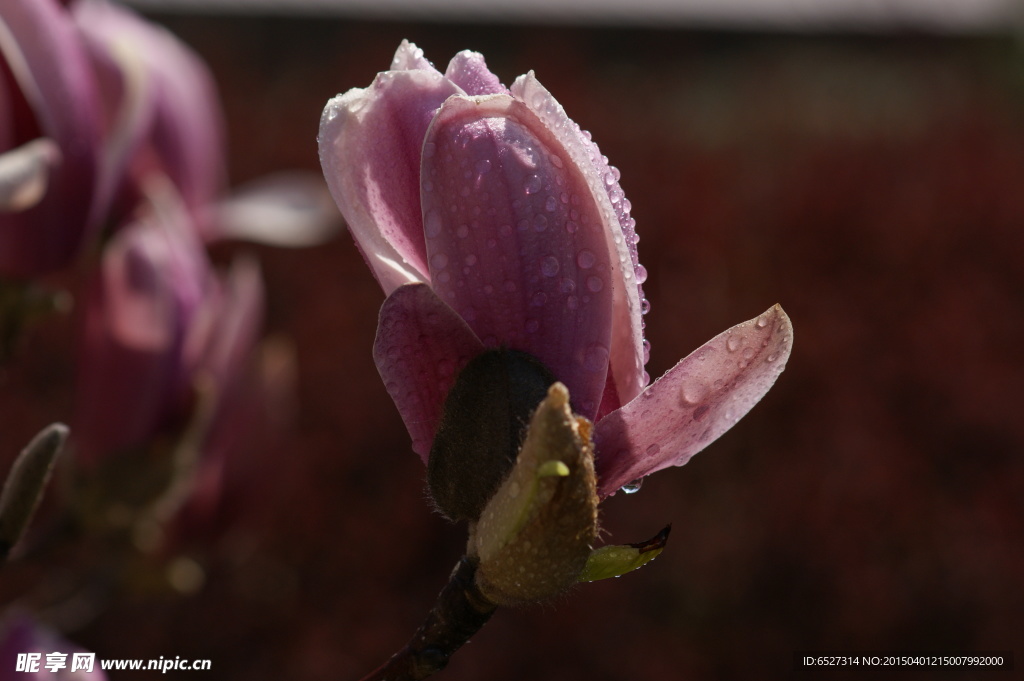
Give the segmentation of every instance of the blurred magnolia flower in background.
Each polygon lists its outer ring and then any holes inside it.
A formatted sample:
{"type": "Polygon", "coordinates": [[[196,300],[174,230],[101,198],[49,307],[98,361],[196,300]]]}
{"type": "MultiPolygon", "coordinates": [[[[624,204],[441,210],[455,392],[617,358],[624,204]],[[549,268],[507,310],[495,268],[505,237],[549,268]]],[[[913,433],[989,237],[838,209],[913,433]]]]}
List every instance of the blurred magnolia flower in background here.
{"type": "Polygon", "coordinates": [[[442,75],[413,44],[402,43],[388,72],[380,73],[368,89],[354,89],[329,101],[320,122],[320,157],[328,183],[362,253],[388,296],[381,311],[373,358],[412,436],[414,451],[428,460],[448,392],[467,363],[488,349],[509,348],[536,358],[569,392],[574,412],[596,423],[594,434],[600,493],[603,497],[663,467],[681,464],[728,429],[762,397],[785,366],[792,343],[792,326],[779,306],[714,338],[651,385],[643,368],[649,353],[641,320],[648,307],[640,287],[647,275],[637,258],[635,224],[618,181],[619,173],[530,72],[505,89],[478,53],[461,52],[442,75]]]}

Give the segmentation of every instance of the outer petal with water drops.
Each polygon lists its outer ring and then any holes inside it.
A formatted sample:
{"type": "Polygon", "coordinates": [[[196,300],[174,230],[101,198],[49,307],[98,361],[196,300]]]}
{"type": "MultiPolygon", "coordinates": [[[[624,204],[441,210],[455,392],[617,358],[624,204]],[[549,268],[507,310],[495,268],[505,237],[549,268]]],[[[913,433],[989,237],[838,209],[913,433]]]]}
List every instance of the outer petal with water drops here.
{"type": "Polygon", "coordinates": [[[602,419],[595,427],[596,468],[599,481],[599,495],[609,496],[625,485],[666,467],[682,465],[725,432],[752,408],[768,391],[784,368],[792,348],[793,329],[789,319],[780,306],[776,305],[758,317],[738,325],[720,334],[682,360],[631,402],[602,419]]]}

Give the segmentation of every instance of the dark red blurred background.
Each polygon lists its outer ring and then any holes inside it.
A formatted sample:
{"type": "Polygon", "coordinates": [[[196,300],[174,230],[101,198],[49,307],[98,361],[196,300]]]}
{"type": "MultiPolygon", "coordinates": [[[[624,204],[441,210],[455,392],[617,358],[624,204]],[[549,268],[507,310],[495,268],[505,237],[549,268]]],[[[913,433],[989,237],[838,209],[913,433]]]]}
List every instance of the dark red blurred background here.
{"type": "MultiPolygon", "coordinates": [[[[456,657],[439,679],[545,680],[736,679],[789,677],[798,650],[963,652],[1018,649],[1024,624],[1024,399],[1024,54],[1010,38],[808,35],[350,22],[308,19],[157,16],[207,60],[219,81],[229,124],[232,181],[241,182],[281,168],[318,169],[316,138],[319,115],[329,96],[370,82],[403,38],[414,40],[440,66],[461,48],[479,49],[506,84],[531,68],[619,169],[641,235],[640,258],[648,270],[650,372],[655,378],[705,340],[779,301],[796,326],[793,356],[776,386],[753,412],[689,465],[650,477],[636,496],[617,495],[601,507],[608,542],[639,542],[672,521],[672,540],[662,557],[633,575],[580,587],[551,606],[500,612],[456,657]]],[[[207,570],[204,590],[187,598],[139,597],[84,622],[69,636],[105,657],[211,658],[214,671],[167,674],[165,679],[357,679],[393,654],[416,629],[464,548],[464,532],[433,514],[425,498],[423,471],[369,356],[382,295],[348,237],[343,235],[328,245],[298,251],[230,244],[215,253],[257,252],[269,292],[267,332],[291,338],[298,356],[300,408],[293,431],[264,475],[262,515],[195,554],[207,570]]],[[[48,421],[69,418],[71,365],[65,323],[45,325],[1,383],[3,443],[23,443],[48,421]]],[[[1010,678],[1012,674],[951,672],[941,678],[1010,678]]],[[[940,678],[936,672],[905,670],[900,679],[940,678]]]]}

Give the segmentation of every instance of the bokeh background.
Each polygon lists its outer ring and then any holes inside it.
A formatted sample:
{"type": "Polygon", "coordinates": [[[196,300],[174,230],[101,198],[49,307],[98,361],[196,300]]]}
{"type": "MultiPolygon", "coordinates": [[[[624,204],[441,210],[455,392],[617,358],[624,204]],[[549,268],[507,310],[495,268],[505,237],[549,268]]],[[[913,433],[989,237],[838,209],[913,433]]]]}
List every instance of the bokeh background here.
{"type": "MultiPolygon", "coordinates": [[[[914,32],[808,32],[348,20],[337,18],[149,13],[201,53],[218,79],[229,128],[231,181],[239,183],[285,167],[318,170],[316,135],[320,112],[329,96],[370,82],[404,37],[416,42],[441,68],[458,49],[478,49],[506,84],[531,68],[618,168],[636,220],[652,311],[646,319],[654,378],[717,333],[780,302],[797,330],[792,359],[774,389],[744,420],[685,467],[657,473],[634,495],[617,494],[601,507],[607,540],[636,542],[673,523],[670,545],[660,558],[633,575],[580,587],[549,606],[499,612],[438,678],[512,680],[750,679],[791,677],[794,650],[1024,651],[1024,418],[1024,52],[1012,31],[962,36],[914,32]]],[[[218,258],[253,251],[262,263],[268,296],[266,331],[292,342],[298,359],[298,409],[293,427],[273,458],[260,462],[249,519],[208,541],[183,539],[180,550],[204,568],[203,588],[188,595],[140,595],[83,617],[67,635],[103,657],[209,657],[214,671],[167,674],[166,678],[354,680],[379,665],[414,632],[464,548],[464,532],[429,510],[421,466],[369,356],[382,294],[346,234],[323,246],[290,251],[235,243],[217,247],[218,258]]],[[[1,381],[4,442],[22,443],[49,421],[69,418],[72,360],[66,320],[43,324],[1,381]]],[[[1013,673],[906,671],[899,678],[1011,678],[1013,673]]]]}

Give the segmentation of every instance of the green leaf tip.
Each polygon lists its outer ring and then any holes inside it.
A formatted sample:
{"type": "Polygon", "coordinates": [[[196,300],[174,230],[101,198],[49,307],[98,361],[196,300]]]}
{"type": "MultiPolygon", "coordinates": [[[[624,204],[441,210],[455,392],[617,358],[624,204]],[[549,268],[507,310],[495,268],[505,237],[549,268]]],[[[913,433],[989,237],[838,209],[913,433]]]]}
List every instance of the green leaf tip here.
{"type": "Polygon", "coordinates": [[[650,540],[634,544],[605,546],[595,550],[591,553],[585,566],[579,577],[579,582],[591,582],[618,576],[639,568],[656,558],[664,550],[672,525],[668,525],[650,540]]]}

